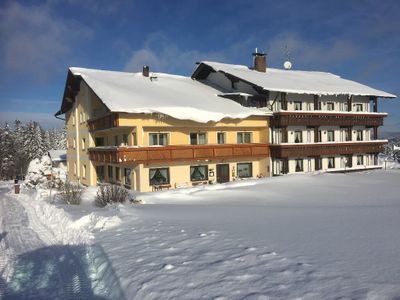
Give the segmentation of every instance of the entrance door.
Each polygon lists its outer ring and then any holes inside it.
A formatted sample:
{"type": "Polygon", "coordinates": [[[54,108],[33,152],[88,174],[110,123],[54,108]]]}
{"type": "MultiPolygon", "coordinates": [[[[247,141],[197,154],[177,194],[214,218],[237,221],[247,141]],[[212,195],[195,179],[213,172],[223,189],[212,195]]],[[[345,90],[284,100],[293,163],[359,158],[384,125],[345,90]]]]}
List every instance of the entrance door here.
{"type": "Polygon", "coordinates": [[[229,180],[229,164],[218,164],[217,167],[217,182],[220,183],[228,182],[229,180]]]}

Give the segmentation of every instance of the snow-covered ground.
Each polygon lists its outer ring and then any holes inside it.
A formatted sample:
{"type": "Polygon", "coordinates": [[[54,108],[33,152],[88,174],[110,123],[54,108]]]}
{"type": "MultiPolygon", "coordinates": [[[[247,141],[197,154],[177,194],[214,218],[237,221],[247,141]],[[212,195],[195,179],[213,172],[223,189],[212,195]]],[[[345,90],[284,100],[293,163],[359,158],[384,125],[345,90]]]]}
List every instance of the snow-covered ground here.
{"type": "Polygon", "coordinates": [[[93,191],[88,192],[81,206],[72,206],[46,203],[40,195],[14,195],[9,192],[10,183],[3,183],[0,188],[0,294],[6,299],[19,296],[28,299],[65,299],[266,299],[399,299],[400,292],[400,169],[346,174],[314,174],[285,176],[136,195],[146,204],[140,205],[127,204],[101,209],[93,207],[91,202],[93,191]]]}

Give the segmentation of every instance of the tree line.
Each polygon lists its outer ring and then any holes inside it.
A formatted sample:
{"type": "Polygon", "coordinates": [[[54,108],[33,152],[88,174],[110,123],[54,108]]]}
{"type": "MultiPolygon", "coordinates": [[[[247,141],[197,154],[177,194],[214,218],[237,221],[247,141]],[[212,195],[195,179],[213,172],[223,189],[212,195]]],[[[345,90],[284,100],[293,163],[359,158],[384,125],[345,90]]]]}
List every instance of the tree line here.
{"type": "Polygon", "coordinates": [[[18,120],[17,119],[11,127],[7,122],[4,126],[0,126],[0,178],[5,179],[10,179],[14,178],[18,175],[22,175],[26,174],[29,163],[33,159],[42,157],[49,149],[66,149],[66,133],[65,129],[57,129],[57,128],[45,130],[42,128],[38,122],[31,121],[25,124],[18,120]]]}

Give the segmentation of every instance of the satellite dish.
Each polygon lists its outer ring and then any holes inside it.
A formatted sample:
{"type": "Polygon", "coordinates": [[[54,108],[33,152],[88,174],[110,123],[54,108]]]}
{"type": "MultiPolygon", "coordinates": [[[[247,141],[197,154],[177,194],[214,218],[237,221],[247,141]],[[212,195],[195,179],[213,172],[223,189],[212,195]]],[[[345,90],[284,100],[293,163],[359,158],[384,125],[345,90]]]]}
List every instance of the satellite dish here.
{"type": "Polygon", "coordinates": [[[292,63],[289,61],[285,61],[283,65],[284,67],[284,69],[289,70],[292,68],[292,63]]]}

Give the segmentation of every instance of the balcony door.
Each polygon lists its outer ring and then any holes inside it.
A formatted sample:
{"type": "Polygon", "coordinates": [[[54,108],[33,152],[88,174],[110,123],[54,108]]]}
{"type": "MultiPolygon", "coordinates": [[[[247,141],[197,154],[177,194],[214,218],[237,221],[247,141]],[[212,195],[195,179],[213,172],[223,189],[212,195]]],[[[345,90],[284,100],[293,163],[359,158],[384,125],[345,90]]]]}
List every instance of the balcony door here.
{"type": "Polygon", "coordinates": [[[228,182],[229,180],[229,164],[218,164],[216,169],[217,171],[217,182],[220,183],[228,182]]]}

